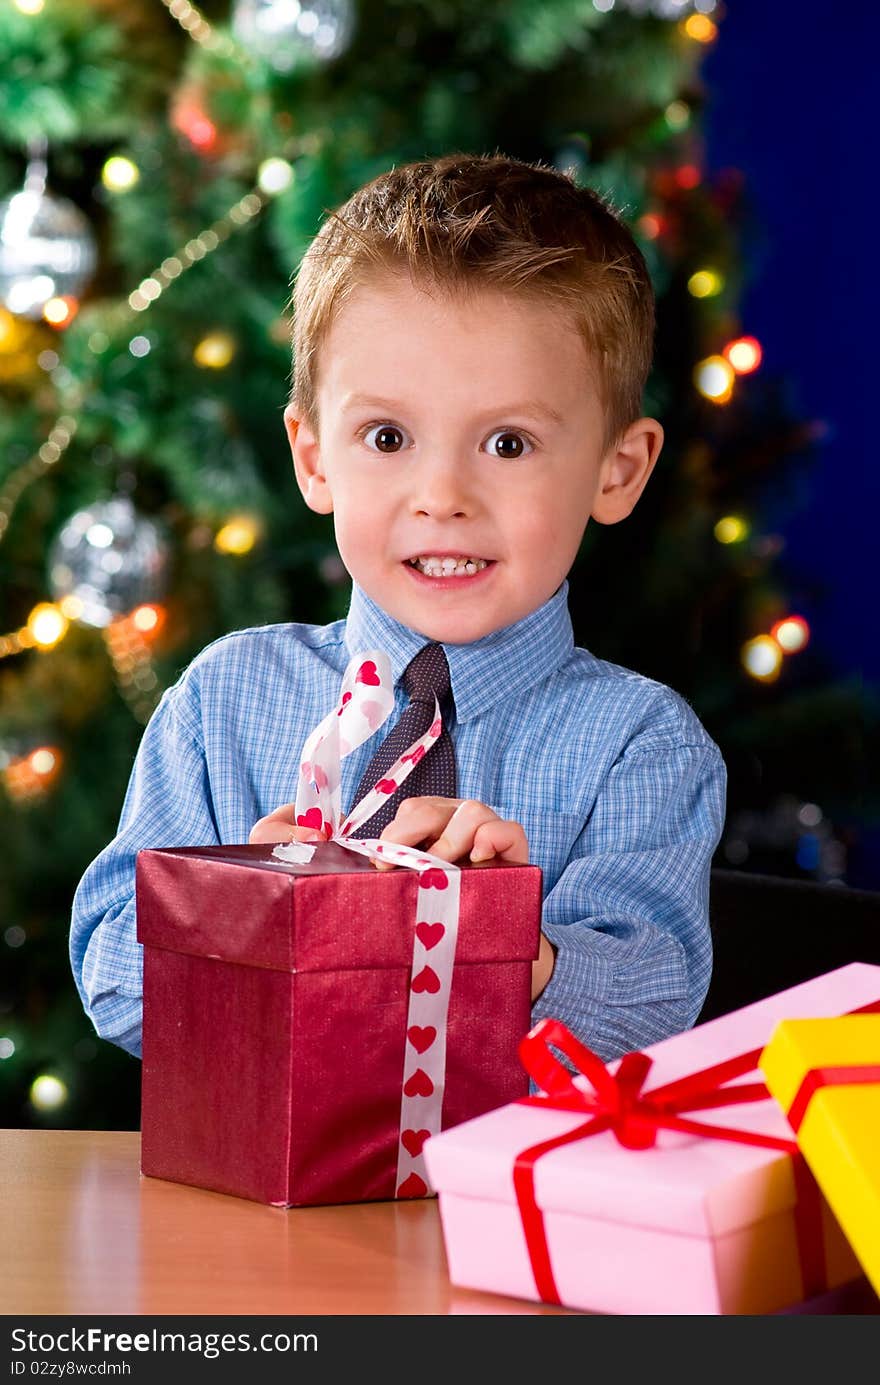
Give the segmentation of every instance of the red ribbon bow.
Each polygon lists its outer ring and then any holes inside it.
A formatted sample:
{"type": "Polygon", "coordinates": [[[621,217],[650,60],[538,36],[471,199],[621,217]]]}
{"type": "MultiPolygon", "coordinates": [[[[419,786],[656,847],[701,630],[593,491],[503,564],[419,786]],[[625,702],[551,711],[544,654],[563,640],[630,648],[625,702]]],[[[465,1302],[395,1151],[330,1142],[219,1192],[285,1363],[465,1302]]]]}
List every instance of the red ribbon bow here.
{"type": "Polygon", "coordinates": [[[622,1146],[632,1149],[646,1149],[655,1143],[658,1129],[665,1128],[790,1152],[796,1148],[794,1141],[682,1119],[682,1112],[760,1101],[770,1095],[763,1081],[728,1087],[723,1085],[756,1069],[760,1048],[722,1062],[646,1093],[642,1090],[653,1062],[644,1052],[629,1053],[623,1057],[614,1075],[594,1052],[579,1042],[559,1020],[543,1019],[520,1043],[519,1051],[524,1067],[545,1094],[521,1099],[525,1104],[590,1113],[589,1134],[610,1128],[622,1146]],[[550,1044],[565,1054],[594,1089],[588,1092],[551,1051],[550,1044]]]}
{"type": "Polygon", "coordinates": [[[748,1083],[726,1088],[724,1084],[756,1069],[761,1047],[647,1092],[642,1091],[653,1061],[642,1052],[626,1054],[613,1075],[597,1055],[578,1041],[560,1021],[545,1018],[520,1042],[520,1057],[529,1074],[543,1090],[543,1094],[520,1099],[522,1104],[589,1114],[589,1120],[564,1133],[534,1145],[517,1155],[514,1170],[514,1185],[536,1286],[541,1301],[561,1303],[552,1270],[543,1214],[535,1199],[534,1166],[539,1158],[552,1150],[610,1129],[625,1148],[643,1150],[655,1144],[658,1129],[670,1129],[707,1138],[772,1149],[798,1156],[793,1159],[797,1197],[796,1230],[806,1298],[827,1288],[821,1227],[821,1203],[818,1189],[793,1140],[689,1120],[681,1113],[759,1101],[769,1096],[765,1083],[748,1083]],[[551,1044],[566,1055],[594,1090],[585,1089],[550,1050],[551,1044]]]}

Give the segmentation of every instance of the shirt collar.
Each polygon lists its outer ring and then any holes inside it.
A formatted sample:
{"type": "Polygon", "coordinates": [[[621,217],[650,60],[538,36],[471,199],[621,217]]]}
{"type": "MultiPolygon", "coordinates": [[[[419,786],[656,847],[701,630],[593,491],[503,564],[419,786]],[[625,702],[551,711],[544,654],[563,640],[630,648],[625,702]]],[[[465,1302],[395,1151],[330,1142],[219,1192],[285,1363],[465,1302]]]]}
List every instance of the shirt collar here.
{"type": "MultiPolygon", "coordinates": [[[[449,666],[457,722],[462,722],[480,714],[495,704],[543,680],[563,663],[575,645],[567,603],[568,583],[564,582],[555,594],[543,605],[519,621],[468,644],[444,644],[449,666]]],[[[373,648],[387,652],[396,686],[411,659],[428,641],[426,636],[399,623],[382,609],[355,582],[346,624],[345,642],[350,657],[373,648]]]]}

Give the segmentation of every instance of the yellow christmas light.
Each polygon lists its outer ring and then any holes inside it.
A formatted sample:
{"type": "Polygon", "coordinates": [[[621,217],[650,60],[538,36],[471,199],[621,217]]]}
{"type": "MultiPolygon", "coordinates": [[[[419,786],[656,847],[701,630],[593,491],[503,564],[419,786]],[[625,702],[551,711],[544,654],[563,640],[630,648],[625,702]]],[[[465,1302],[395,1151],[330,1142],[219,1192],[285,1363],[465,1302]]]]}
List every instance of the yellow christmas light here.
{"type": "Polygon", "coordinates": [[[68,295],[51,297],[44,305],[42,312],[44,318],[50,325],[59,327],[68,325],[75,315],[78,309],[78,304],[75,298],[68,295]]]}
{"type": "Polygon", "coordinates": [[[715,355],[709,357],[698,363],[694,370],[694,382],[699,392],[706,398],[717,404],[726,404],[732,396],[735,373],[729,362],[722,356],[715,355]]]}
{"type": "Polygon", "coordinates": [[[717,271],[710,268],[704,268],[693,273],[688,280],[688,291],[696,298],[704,298],[717,296],[724,287],[724,277],[717,271]]]}
{"type": "Polygon", "coordinates": [[[207,335],[198,342],[193,352],[193,358],[196,364],[203,368],[217,370],[226,368],[234,357],[237,347],[235,339],[230,333],[223,331],[215,331],[207,335]]]}
{"type": "Polygon", "coordinates": [[[35,15],[42,11],[44,7],[45,0],[13,0],[14,5],[22,14],[29,15],[35,15]]]}
{"type": "Polygon", "coordinates": [[[717,26],[707,15],[697,13],[689,16],[681,25],[684,33],[694,41],[706,44],[713,42],[719,32],[717,26]]]}
{"type": "Polygon", "coordinates": [[[135,629],[143,635],[155,635],[164,622],[164,611],[156,605],[144,604],[132,611],[130,617],[131,622],[135,629]]]}
{"type": "Polygon", "coordinates": [[[810,629],[806,620],[802,617],[794,615],[786,617],[775,623],[771,630],[771,636],[779,645],[786,655],[799,652],[806,647],[810,637],[810,629]]]}
{"type": "Polygon", "coordinates": [[[140,171],[138,167],[129,157],[114,155],[107,159],[103,167],[101,175],[104,186],[112,192],[119,193],[125,192],[135,186],[140,177],[140,171]]]}
{"type": "Polygon", "coordinates": [[[52,649],[67,633],[69,621],[57,605],[43,602],[35,606],[28,617],[27,626],[37,647],[43,650],[52,649]]]}
{"type": "Polygon", "coordinates": [[[769,683],[778,679],[783,660],[782,651],[776,641],[769,635],[760,635],[746,642],[741,651],[741,661],[747,672],[758,681],[769,683]]]}
{"type": "Polygon", "coordinates": [[[49,1074],[42,1074],[35,1079],[31,1085],[29,1095],[30,1103],[39,1111],[53,1111],[64,1105],[69,1095],[67,1086],[61,1079],[49,1074]]]}
{"type": "Polygon", "coordinates": [[[727,545],[738,543],[747,538],[750,531],[748,523],[741,516],[729,515],[719,519],[714,528],[714,536],[718,542],[727,545]]]}
{"type": "Polygon", "coordinates": [[[262,527],[258,519],[248,515],[238,515],[232,517],[218,532],[214,540],[214,547],[218,552],[229,555],[240,556],[250,552],[260,536],[262,527]]]}

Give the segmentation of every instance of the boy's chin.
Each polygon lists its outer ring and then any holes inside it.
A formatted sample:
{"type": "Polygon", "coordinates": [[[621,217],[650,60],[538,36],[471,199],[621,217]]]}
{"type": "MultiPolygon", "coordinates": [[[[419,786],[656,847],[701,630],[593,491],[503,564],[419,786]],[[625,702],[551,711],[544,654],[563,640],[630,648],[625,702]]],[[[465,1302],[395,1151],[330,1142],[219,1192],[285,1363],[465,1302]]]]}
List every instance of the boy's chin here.
{"type": "Polygon", "coordinates": [[[430,641],[448,645],[469,644],[495,632],[509,622],[499,621],[494,622],[487,616],[481,619],[473,611],[457,616],[453,613],[427,613],[411,608],[395,615],[401,623],[430,641]]]}

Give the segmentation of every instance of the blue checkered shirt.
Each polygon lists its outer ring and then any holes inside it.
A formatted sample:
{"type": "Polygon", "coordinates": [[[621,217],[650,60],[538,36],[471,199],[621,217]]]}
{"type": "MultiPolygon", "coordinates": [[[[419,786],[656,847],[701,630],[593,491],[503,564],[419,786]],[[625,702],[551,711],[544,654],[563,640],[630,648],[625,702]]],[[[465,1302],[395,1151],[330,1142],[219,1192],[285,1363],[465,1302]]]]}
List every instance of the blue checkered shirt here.
{"type": "MultiPolygon", "coordinates": [[[[710,861],[724,822],[725,769],[719,752],[686,702],[669,688],[574,647],[565,583],[547,603],[516,624],[467,645],[446,645],[455,709],[449,724],[455,748],[459,796],[479,800],[525,827],[531,861],[543,867],[543,930],[558,950],[552,978],[532,1009],[533,1019],[554,1015],[607,1060],[692,1026],[707,991],[711,969],[708,894],[710,861]]],[[[245,842],[256,820],[295,797],[300,752],[307,735],[337,701],[341,674],[354,653],[383,648],[390,657],[396,688],[395,719],[406,703],[401,674],[426,638],[394,621],[355,585],[347,619],[322,627],[287,623],[235,632],[206,647],[162,699],[142,738],[115,838],[87,869],[74,898],[70,945],[72,969],[84,1005],[100,1036],[141,1055],[142,947],[137,941],[134,892],[136,852],[148,848],[245,842]]],[[[390,721],[342,762],[342,802],[345,809],[390,721]]]]}

